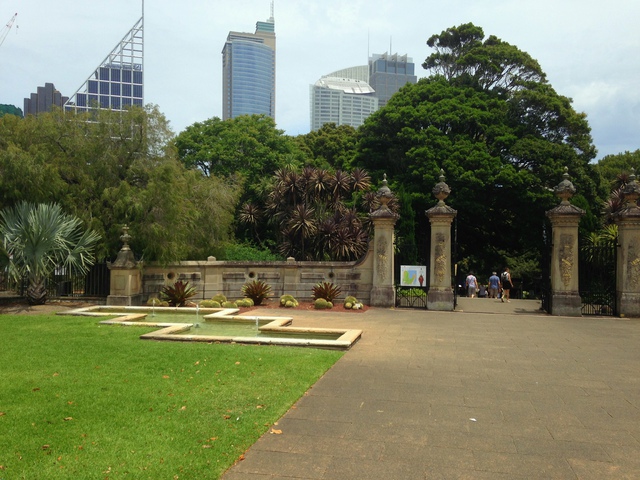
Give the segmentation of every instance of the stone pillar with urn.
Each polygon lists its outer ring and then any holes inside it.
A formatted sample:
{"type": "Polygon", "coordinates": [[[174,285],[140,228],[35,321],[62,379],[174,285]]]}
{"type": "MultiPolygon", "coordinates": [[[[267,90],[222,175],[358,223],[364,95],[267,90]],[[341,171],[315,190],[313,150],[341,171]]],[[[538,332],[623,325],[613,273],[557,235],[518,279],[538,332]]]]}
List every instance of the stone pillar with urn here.
{"type": "Polygon", "coordinates": [[[624,203],[622,209],[614,214],[614,220],[618,227],[618,243],[616,279],[616,297],[618,314],[622,316],[631,316],[636,317],[640,316],[640,208],[637,201],[640,196],[640,186],[636,181],[635,171],[632,171],[629,182],[622,190],[624,203]]]}
{"type": "Polygon", "coordinates": [[[579,247],[578,238],[578,229],[580,218],[586,213],[582,209],[571,204],[569,200],[577,191],[569,179],[568,168],[565,166],[564,178],[554,189],[555,194],[561,199],[561,204],[546,212],[552,226],[551,284],[551,314],[562,316],[581,316],[582,301],[579,292],[578,252],[579,247]]]}
{"type": "Polygon", "coordinates": [[[449,187],[445,182],[444,171],[441,169],[440,182],[431,190],[438,201],[437,205],[425,211],[431,225],[431,241],[430,258],[429,289],[427,299],[427,310],[450,311],[454,310],[454,296],[452,284],[451,226],[453,220],[457,214],[456,210],[445,204],[445,200],[449,195],[451,191],[449,187]]]}
{"type": "Polygon", "coordinates": [[[393,196],[387,184],[387,179],[385,173],[382,187],[378,191],[376,196],[380,203],[379,208],[370,214],[371,219],[374,226],[374,239],[373,279],[370,297],[370,305],[376,307],[393,307],[395,303],[394,272],[394,226],[399,216],[388,208],[388,204],[393,196]]]}
{"type": "Polygon", "coordinates": [[[123,228],[123,235],[119,238],[123,241],[123,246],[119,252],[115,261],[107,265],[110,270],[110,294],[107,298],[107,305],[127,306],[136,305],[140,305],[142,301],[142,285],[141,270],[138,266],[138,262],[135,261],[134,254],[129,245],[131,237],[128,233],[129,228],[126,224],[123,228]]]}

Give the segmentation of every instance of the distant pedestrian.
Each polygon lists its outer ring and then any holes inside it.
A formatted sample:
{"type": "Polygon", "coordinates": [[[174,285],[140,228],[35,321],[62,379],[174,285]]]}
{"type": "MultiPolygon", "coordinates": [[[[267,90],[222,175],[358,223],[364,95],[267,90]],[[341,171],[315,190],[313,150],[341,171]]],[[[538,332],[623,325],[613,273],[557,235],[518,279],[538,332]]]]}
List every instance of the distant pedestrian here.
{"type": "Polygon", "coordinates": [[[508,267],[505,267],[505,271],[501,274],[501,280],[503,292],[502,297],[502,302],[506,301],[510,303],[510,291],[513,287],[510,272],[508,267]]]}
{"type": "Polygon", "coordinates": [[[471,273],[467,276],[465,284],[468,290],[468,293],[469,297],[473,298],[475,297],[478,286],[477,280],[473,273],[471,273]]]}
{"type": "Polygon", "coordinates": [[[489,298],[497,298],[500,286],[500,278],[498,277],[496,272],[494,271],[489,279],[489,298]]]}

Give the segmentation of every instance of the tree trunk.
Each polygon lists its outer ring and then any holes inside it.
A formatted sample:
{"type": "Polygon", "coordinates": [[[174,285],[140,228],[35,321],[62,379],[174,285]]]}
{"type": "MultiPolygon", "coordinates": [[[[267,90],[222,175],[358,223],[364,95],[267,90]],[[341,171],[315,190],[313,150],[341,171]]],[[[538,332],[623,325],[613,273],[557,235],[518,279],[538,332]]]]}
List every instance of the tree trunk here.
{"type": "Polygon", "coordinates": [[[47,298],[47,292],[44,279],[30,279],[29,283],[29,287],[27,289],[27,300],[30,305],[42,305],[46,303],[47,298]]]}

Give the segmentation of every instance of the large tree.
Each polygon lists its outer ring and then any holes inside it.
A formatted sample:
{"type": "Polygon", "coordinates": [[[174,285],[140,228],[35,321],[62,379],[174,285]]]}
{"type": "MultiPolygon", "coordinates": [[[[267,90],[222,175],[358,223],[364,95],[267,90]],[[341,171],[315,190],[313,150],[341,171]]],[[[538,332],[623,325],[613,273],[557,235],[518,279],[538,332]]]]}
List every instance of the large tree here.
{"type": "Polygon", "coordinates": [[[22,119],[9,115],[0,118],[0,207],[12,206],[23,200],[41,203],[58,201],[65,211],[77,216],[102,236],[97,252],[98,258],[113,258],[120,247],[121,227],[126,224],[130,225],[133,250],[147,260],[171,261],[192,258],[206,258],[220,241],[230,238],[233,215],[239,192],[237,186],[216,176],[206,177],[199,171],[186,169],[178,160],[171,140],[173,136],[166,119],[154,105],[144,108],[133,108],[124,112],[98,111],[85,115],[59,110],[22,119]]]}
{"type": "MultiPolygon", "coordinates": [[[[477,271],[488,272],[499,267],[509,259],[530,257],[540,251],[545,211],[558,203],[551,190],[561,179],[566,165],[578,190],[593,206],[598,193],[592,167],[589,163],[596,155],[585,115],[574,111],[569,99],[558,94],[547,82],[537,62],[524,52],[492,36],[485,40],[482,29],[469,23],[432,36],[427,43],[437,50],[423,64],[433,75],[400,90],[385,107],[369,117],[362,128],[357,163],[377,176],[387,172],[392,186],[411,193],[415,212],[423,212],[435,203],[431,193],[442,167],[452,191],[448,203],[458,210],[459,257],[464,265],[477,271]]],[[[428,235],[428,223],[423,213],[418,215],[418,235],[428,235]]]]}

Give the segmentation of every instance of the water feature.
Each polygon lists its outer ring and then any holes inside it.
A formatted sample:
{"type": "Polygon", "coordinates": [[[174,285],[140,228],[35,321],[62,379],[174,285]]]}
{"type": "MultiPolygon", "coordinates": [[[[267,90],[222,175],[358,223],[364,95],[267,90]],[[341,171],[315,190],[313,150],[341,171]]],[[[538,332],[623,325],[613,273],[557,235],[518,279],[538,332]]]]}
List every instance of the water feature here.
{"type": "Polygon", "coordinates": [[[268,317],[236,315],[239,309],[191,308],[179,308],[157,307],[153,301],[151,307],[131,307],[101,306],[87,307],[60,313],[67,314],[110,318],[99,323],[128,326],[157,326],[159,330],[141,335],[141,339],[184,341],[193,341],[283,345],[294,346],[304,346],[320,348],[349,349],[360,337],[363,331],[352,329],[335,329],[292,327],[292,317],[268,317]]]}

